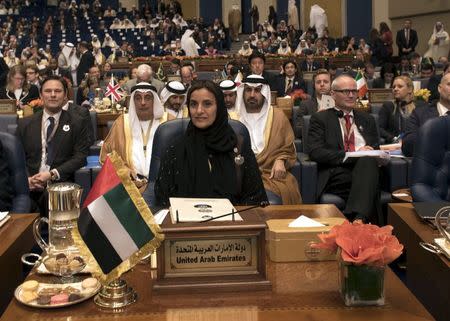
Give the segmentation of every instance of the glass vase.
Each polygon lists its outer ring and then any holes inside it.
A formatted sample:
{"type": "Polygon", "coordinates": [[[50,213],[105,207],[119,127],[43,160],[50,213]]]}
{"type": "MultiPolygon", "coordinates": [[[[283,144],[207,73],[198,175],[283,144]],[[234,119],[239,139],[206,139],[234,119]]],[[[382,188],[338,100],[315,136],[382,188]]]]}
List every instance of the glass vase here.
{"type": "Polygon", "coordinates": [[[375,306],[379,306],[384,305],[385,301],[384,288],[384,282],[385,266],[357,265],[339,260],[339,274],[340,292],[346,306],[366,306],[370,305],[375,306]]]}

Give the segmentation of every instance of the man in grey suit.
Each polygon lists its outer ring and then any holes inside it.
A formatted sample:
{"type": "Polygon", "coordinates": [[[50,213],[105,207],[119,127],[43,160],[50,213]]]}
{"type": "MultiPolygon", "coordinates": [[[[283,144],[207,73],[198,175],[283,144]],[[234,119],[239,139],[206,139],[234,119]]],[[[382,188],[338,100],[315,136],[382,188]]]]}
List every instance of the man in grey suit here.
{"type": "Polygon", "coordinates": [[[153,77],[153,72],[152,67],[146,64],[142,64],[138,66],[137,71],[137,78],[128,80],[123,86],[123,90],[127,92],[130,96],[131,92],[131,88],[135,86],[137,83],[142,82],[146,82],[151,84],[157,89],[158,95],[164,87],[165,85],[163,82],[153,77]]]}
{"type": "Polygon", "coordinates": [[[327,70],[323,69],[319,69],[313,78],[314,88],[313,98],[301,101],[300,105],[299,110],[294,121],[294,130],[296,138],[302,139],[303,116],[309,115],[313,114],[322,108],[322,95],[330,95],[331,81],[331,75],[327,70]]]}

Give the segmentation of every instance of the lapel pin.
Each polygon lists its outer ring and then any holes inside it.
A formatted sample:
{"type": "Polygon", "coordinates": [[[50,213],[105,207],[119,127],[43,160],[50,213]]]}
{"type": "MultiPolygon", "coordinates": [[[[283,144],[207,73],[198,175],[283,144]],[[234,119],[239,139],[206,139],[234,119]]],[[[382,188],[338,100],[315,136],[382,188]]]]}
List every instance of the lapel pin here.
{"type": "Polygon", "coordinates": [[[68,132],[70,130],[70,126],[67,124],[63,126],[63,131],[68,132]]]}

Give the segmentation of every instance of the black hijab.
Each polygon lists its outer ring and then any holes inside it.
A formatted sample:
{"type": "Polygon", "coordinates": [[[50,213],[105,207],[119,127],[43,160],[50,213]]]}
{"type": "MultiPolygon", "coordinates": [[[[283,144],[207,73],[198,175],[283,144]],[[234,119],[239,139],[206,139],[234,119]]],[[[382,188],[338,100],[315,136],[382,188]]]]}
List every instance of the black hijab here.
{"type": "Polygon", "coordinates": [[[176,150],[176,158],[177,168],[183,169],[176,177],[175,182],[179,196],[198,197],[217,197],[233,199],[237,192],[237,185],[236,170],[234,160],[234,149],[237,145],[237,139],[236,135],[231,127],[228,123],[228,115],[224,100],[223,94],[219,87],[211,81],[196,81],[189,90],[187,97],[187,103],[189,108],[191,94],[195,91],[205,88],[215,96],[217,108],[216,117],[212,125],[205,129],[199,129],[190,121],[181,143],[176,150]]]}

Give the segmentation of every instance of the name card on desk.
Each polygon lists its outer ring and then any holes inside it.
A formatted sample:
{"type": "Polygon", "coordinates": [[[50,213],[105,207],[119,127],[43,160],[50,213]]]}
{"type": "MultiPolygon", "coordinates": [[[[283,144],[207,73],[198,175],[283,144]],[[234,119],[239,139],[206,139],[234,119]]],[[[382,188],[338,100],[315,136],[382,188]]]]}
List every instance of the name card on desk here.
{"type": "Polygon", "coordinates": [[[16,114],[16,101],[14,100],[4,99],[0,99],[0,114],[16,114]]]}
{"type": "Polygon", "coordinates": [[[394,97],[393,96],[392,89],[384,89],[380,88],[382,89],[369,89],[368,91],[368,95],[370,103],[383,103],[387,101],[393,101],[394,97]]]}
{"type": "Polygon", "coordinates": [[[153,290],[166,293],[189,292],[245,291],[262,290],[270,290],[271,284],[267,279],[265,266],[266,260],[265,233],[266,225],[257,210],[241,213],[242,221],[212,221],[205,223],[196,222],[172,223],[171,218],[167,217],[161,225],[165,238],[157,252],[157,278],[152,282],[153,290]]]}
{"type": "Polygon", "coordinates": [[[168,262],[166,262],[166,276],[170,276],[171,273],[178,274],[187,272],[183,270],[189,269],[190,276],[209,275],[228,275],[237,267],[244,268],[249,271],[254,271],[256,268],[255,252],[256,248],[256,238],[240,238],[233,237],[225,239],[191,240],[173,240],[165,243],[168,262]]]}

